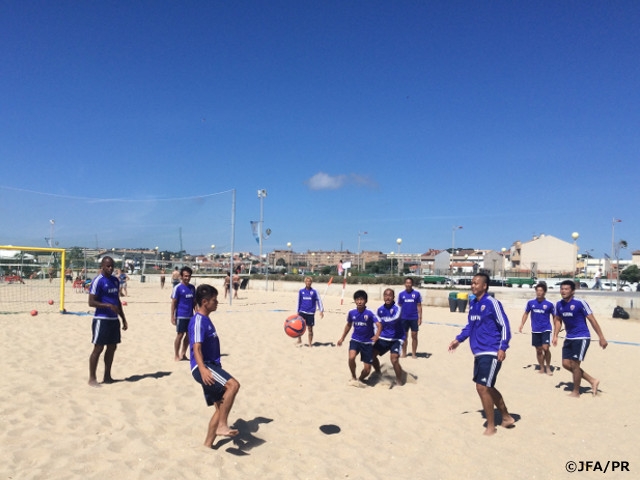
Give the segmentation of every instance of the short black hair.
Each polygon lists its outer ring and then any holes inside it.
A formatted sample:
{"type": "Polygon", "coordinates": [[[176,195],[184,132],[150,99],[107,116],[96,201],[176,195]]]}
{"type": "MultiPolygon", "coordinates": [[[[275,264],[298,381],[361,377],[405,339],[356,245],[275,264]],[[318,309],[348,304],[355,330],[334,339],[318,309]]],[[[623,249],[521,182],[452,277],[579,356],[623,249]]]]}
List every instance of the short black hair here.
{"type": "Polygon", "coordinates": [[[361,298],[362,298],[366,301],[364,302],[368,301],[368,296],[365,290],[357,290],[354,294],[353,296],[354,300],[361,298]]]}
{"type": "Polygon", "coordinates": [[[546,293],[548,288],[546,283],[542,281],[535,286],[535,289],[540,288],[542,288],[545,293],[546,293]]]}
{"type": "Polygon", "coordinates": [[[207,300],[213,297],[218,295],[218,292],[216,288],[210,285],[206,284],[202,284],[197,287],[195,297],[197,306],[201,306],[203,300],[207,300]]]}
{"type": "Polygon", "coordinates": [[[475,274],[474,277],[482,277],[486,286],[488,291],[490,283],[490,279],[489,275],[483,272],[482,272],[475,274]]]}
{"type": "Polygon", "coordinates": [[[191,268],[187,266],[183,266],[180,270],[180,274],[181,276],[184,272],[188,272],[191,276],[193,273],[193,272],[191,268]]]}
{"type": "Polygon", "coordinates": [[[560,286],[568,285],[570,286],[572,291],[575,291],[576,287],[576,283],[572,280],[565,280],[561,282],[560,286]]]}

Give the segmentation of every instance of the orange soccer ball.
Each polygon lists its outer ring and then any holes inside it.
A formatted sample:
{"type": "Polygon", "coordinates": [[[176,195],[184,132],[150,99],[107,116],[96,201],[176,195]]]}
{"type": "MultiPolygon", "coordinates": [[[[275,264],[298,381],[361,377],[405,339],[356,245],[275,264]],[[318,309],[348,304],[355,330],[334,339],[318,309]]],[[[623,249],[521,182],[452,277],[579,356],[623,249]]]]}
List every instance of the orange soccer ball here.
{"type": "Polygon", "coordinates": [[[49,301],[48,299],[48,304],[51,305],[55,304],[54,303],[54,302],[51,298],[49,301]]]}
{"type": "Polygon", "coordinates": [[[34,309],[30,312],[31,316],[36,316],[38,313],[38,311],[34,309]]]}
{"type": "Polygon", "coordinates": [[[306,330],[306,323],[304,319],[297,314],[289,316],[285,321],[284,326],[285,333],[289,336],[295,338],[302,336],[306,330]]]}

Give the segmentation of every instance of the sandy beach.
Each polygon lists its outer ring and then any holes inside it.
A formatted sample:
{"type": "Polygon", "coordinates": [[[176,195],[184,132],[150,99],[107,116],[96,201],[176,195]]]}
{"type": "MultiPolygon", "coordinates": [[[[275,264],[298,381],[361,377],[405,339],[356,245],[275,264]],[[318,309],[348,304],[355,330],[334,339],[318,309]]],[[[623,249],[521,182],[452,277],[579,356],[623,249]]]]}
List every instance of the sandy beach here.
{"type": "MultiPolygon", "coordinates": [[[[471,380],[473,359],[466,342],[453,354],[446,352],[449,343],[466,322],[466,314],[426,306],[417,359],[401,360],[410,382],[395,388],[388,356],[382,358],[384,375],[363,388],[348,386],[347,345],[336,346],[352,301],[333,292],[325,297],[325,318],[316,318],[315,347],[298,347],[283,331],[283,321],[296,308],[296,292],[267,292],[257,289],[242,290],[231,306],[223,299],[212,318],[221,338],[223,365],[242,385],[229,419],[241,433],[233,439],[217,439],[213,451],[201,447],[212,410],[206,406],[199,386],[192,380],[188,362],[173,361],[174,328],[169,322],[170,286],[131,281],[125,311],[130,325],[117,350],[113,368],[114,384],[93,388],[87,386],[91,323],[86,294],[68,292],[67,315],[59,314],[54,306],[38,306],[40,315],[1,315],[2,367],[0,398],[2,423],[0,477],[8,479],[119,478],[291,478],[299,479],[444,478],[563,478],[592,472],[567,473],[567,462],[599,462],[603,471],[607,462],[607,478],[632,478],[640,468],[638,406],[640,402],[640,385],[631,379],[640,360],[640,323],[610,318],[610,312],[594,311],[610,345],[604,352],[594,340],[582,367],[602,382],[595,399],[585,384],[581,399],[568,398],[570,373],[559,369],[551,376],[537,374],[527,323],[525,334],[517,333],[523,310],[507,308],[514,338],[496,384],[517,422],[515,429],[501,429],[491,438],[484,437],[481,405],[471,380]],[[613,462],[628,462],[629,471],[612,471],[613,462]]],[[[557,368],[561,365],[561,347],[552,348],[552,364],[557,368]]],[[[376,293],[370,295],[368,308],[375,309],[383,302],[376,293]]],[[[222,281],[213,284],[221,291],[222,281]]],[[[102,377],[102,360],[97,375],[102,377]]]]}

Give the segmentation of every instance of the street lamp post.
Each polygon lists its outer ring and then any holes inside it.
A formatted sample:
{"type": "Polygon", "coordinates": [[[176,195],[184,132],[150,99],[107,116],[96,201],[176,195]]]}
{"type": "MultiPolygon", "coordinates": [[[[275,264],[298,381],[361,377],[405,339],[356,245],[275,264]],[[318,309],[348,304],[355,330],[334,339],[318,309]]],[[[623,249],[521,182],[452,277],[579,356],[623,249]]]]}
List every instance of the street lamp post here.
{"type": "Polygon", "coordinates": [[[394,252],[392,250],[390,253],[391,261],[390,270],[390,274],[393,275],[394,268],[393,263],[394,252]]]}
{"type": "Polygon", "coordinates": [[[361,245],[360,241],[361,239],[361,235],[367,235],[368,232],[362,232],[358,231],[358,269],[360,274],[362,270],[361,260],[362,258],[361,251],[361,245]]]}
{"type": "Polygon", "coordinates": [[[288,254],[288,270],[291,271],[291,252],[292,244],[291,242],[287,242],[288,254]]]}
{"type": "Polygon", "coordinates": [[[397,238],[396,242],[398,246],[398,274],[400,277],[401,273],[401,248],[402,240],[401,238],[397,238]]]}
{"type": "Polygon", "coordinates": [[[505,263],[506,256],[505,258],[506,248],[504,247],[501,248],[502,256],[502,277],[503,281],[505,277],[505,263]]]}
{"type": "MultiPolygon", "coordinates": [[[[257,193],[260,203],[260,209],[259,232],[259,257],[262,261],[263,255],[263,228],[264,224],[263,211],[263,204],[264,200],[267,196],[267,189],[258,189],[257,193]]],[[[265,268],[265,277],[266,281],[265,286],[265,291],[269,290],[268,289],[268,265],[265,268]]]]}
{"type": "Polygon", "coordinates": [[[576,262],[578,249],[577,246],[577,240],[579,237],[579,233],[574,231],[571,235],[571,236],[574,242],[574,248],[572,253],[573,261],[572,279],[575,279],[576,269],[576,262]]]}
{"type": "Polygon", "coordinates": [[[455,231],[464,228],[461,226],[453,226],[452,229],[452,245],[450,259],[450,275],[453,275],[453,257],[455,250],[455,231]]]}

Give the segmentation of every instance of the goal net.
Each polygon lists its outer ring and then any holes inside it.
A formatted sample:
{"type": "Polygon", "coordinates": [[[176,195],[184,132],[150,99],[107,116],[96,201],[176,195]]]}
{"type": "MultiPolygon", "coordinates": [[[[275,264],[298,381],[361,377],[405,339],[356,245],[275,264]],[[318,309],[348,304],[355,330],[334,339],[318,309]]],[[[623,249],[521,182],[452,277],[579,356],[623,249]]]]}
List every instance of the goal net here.
{"type": "Polygon", "coordinates": [[[46,248],[15,246],[0,246],[0,313],[47,312],[65,311],[65,283],[66,259],[65,250],[60,248],[46,248]]]}

